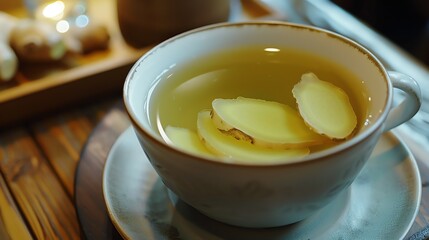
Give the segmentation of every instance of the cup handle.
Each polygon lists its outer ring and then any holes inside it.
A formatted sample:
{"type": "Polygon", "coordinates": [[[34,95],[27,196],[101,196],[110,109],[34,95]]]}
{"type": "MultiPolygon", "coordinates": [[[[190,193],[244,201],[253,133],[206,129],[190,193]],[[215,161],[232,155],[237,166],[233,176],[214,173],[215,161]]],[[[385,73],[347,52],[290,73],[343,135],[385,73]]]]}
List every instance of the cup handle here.
{"type": "Polygon", "coordinates": [[[388,74],[392,83],[393,87],[402,90],[404,94],[404,98],[401,103],[391,108],[388,115],[385,123],[384,132],[388,131],[409,120],[417,113],[420,108],[421,104],[421,93],[420,88],[418,84],[414,79],[407,75],[400,73],[392,71],[388,71],[388,74]]]}

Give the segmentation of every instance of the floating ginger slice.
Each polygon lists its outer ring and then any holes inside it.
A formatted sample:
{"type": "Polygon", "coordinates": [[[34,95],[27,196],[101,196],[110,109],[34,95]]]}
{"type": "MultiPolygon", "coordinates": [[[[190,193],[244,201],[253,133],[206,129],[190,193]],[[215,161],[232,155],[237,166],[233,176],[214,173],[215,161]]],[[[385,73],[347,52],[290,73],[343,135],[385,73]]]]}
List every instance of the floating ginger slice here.
{"type": "Polygon", "coordinates": [[[210,110],[204,110],[198,113],[197,126],[198,134],[209,149],[219,154],[231,159],[236,162],[255,164],[270,163],[284,163],[291,159],[299,159],[309,154],[309,148],[285,149],[273,149],[254,145],[246,141],[238,140],[232,136],[222,133],[213,123],[210,110]]]}
{"type": "Polygon", "coordinates": [[[286,105],[281,103],[249,98],[239,97],[235,99],[216,99],[212,102],[213,112],[213,121],[217,128],[239,139],[251,142],[252,144],[264,146],[272,148],[290,148],[305,147],[322,143],[329,140],[325,137],[320,135],[311,130],[305,123],[297,111],[286,105]]]}
{"type": "Polygon", "coordinates": [[[302,75],[300,82],[294,86],[292,92],[297,102],[299,111],[307,124],[316,132],[320,134],[323,134],[333,139],[345,139],[353,132],[357,124],[357,118],[352,106],[346,93],[340,88],[328,82],[320,80],[314,73],[307,73],[302,75]]]}
{"type": "Polygon", "coordinates": [[[200,155],[211,156],[215,155],[210,151],[207,148],[196,133],[193,131],[185,128],[175,127],[169,125],[165,128],[165,132],[168,138],[173,145],[183,150],[195,154],[200,155]]]}

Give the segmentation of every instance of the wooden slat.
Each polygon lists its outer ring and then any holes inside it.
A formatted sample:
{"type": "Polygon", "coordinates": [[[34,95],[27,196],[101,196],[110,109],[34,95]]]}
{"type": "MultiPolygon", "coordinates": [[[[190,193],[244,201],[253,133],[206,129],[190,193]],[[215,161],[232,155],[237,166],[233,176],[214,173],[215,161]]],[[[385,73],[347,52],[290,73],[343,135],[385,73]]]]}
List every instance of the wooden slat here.
{"type": "Polygon", "coordinates": [[[47,159],[54,169],[70,196],[74,196],[74,179],[76,167],[82,149],[93,129],[113,103],[113,100],[97,103],[84,108],[77,108],[64,114],[60,113],[56,115],[33,124],[31,128],[34,136],[39,145],[45,154],[47,159]]]}
{"type": "Polygon", "coordinates": [[[12,239],[20,239],[24,240],[28,239],[32,239],[30,232],[25,223],[8,189],[3,176],[0,175],[0,235],[3,240],[12,239]]]}
{"type": "Polygon", "coordinates": [[[92,129],[92,124],[83,116],[78,116],[70,115],[66,117],[72,119],[50,119],[41,123],[36,126],[35,136],[50,163],[61,180],[71,197],[73,194],[73,182],[76,166],[81,148],[92,129]],[[59,125],[58,122],[62,122],[59,125]]]}
{"type": "Polygon", "coordinates": [[[52,170],[32,138],[25,129],[20,128],[7,132],[2,133],[2,137],[0,141],[0,168],[9,187],[18,205],[37,239],[79,239],[80,232],[74,207],[69,197],[56,175],[52,170]]]}
{"type": "Polygon", "coordinates": [[[73,187],[75,170],[79,157],[80,152],[82,147],[94,126],[84,115],[75,113],[76,114],[68,114],[64,116],[46,120],[36,124],[33,128],[33,133],[41,148],[58,176],[70,195],[73,196],[73,187]]]}

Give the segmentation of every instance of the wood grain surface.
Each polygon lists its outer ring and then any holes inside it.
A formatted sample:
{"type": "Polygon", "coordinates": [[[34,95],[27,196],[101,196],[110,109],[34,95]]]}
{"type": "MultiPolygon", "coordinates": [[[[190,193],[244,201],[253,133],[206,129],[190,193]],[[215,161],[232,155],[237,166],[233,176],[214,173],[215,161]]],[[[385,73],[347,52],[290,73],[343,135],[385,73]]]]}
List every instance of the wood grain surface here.
{"type": "Polygon", "coordinates": [[[86,141],[94,128],[118,99],[113,100],[105,100],[89,105],[65,110],[23,126],[7,130],[0,130],[0,239],[81,239],[81,231],[73,201],[74,195],[74,177],[77,164],[80,158],[80,153],[86,141]]]}
{"type": "Polygon", "coordinates": [[[35,237],[39,239],[48,238],[54,239],[60,237],[66,239],[74,239],[78,238],[80,234],[76,215],[72,201],[63,187],[57,180],[56,177],[42,151],[38,148],[37,144],[27,132],[23,130],[16,129],[9,134],[2,134],[2,141],[6,147],[2,148],[2,153],[0,159],[0,168],[9,187],[26,220],[30,226],[35,237]]]}
{"type": "Polygon", "coordinates": [[[30,231],[26,226],[24,220],[20,214],[20,213],[9,190],[5,180],[4,180],[3,176],[0,176],[0,200],[1,212],[0,217],[1,215],[0,222],[0,234],[3,238],[1,239],[20,239],[24,240],[28,239],[32,239],[30,231]]]}

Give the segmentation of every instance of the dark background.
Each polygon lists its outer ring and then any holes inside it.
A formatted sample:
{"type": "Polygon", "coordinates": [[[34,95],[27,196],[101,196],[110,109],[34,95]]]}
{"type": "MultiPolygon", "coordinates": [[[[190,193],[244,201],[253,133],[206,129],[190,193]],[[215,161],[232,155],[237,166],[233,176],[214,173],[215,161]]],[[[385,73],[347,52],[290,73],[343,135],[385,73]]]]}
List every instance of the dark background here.
{"type": "Polygon", "coordinates": [[[409,52],[429,66],[429,0],[368,0],[331,0],[364,22],[380,33],[394,42],[409,52]]]}

